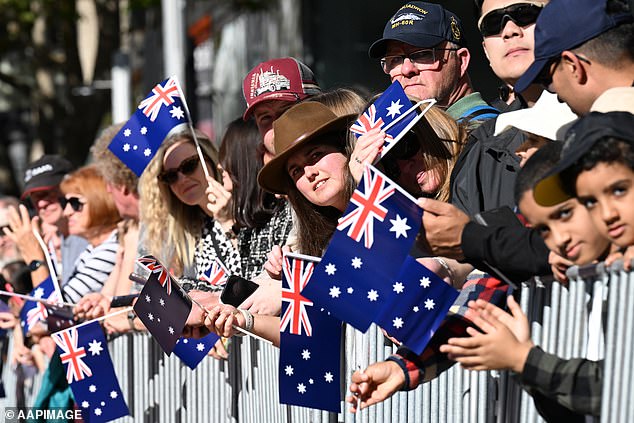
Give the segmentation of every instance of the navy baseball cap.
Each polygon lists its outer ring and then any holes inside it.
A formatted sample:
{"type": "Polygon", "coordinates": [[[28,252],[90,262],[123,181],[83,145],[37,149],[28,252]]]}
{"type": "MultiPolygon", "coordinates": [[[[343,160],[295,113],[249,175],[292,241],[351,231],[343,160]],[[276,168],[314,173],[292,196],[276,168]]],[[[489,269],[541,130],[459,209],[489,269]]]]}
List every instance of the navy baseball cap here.
{"type": "Polygon", "coordinates": [[[534,53],[535,57],[534,61],[516,83],[514,88],[516,92],[522,92],[532,84],[550,60],[559,56],[563,51],[573,49],[593,38],[623,23],[631,22],[634,18],[630,12],[613,14],[607,14],[607,0],[551,0],[544,8],[537,19],[534,34],[535,42],[534,53]]]}
{"type": "Polygon", "coordinates": [[[431,48],[444,41],[449,41],[461,46],[465,46],[464,33],[460,19],[453,13],[445,9],[441,5],[417,1],[407,3],[398,10],[387,23],[383,32],[383,37],[371,45],[368,53],[371,58],[381,58],[385,56],[388,41],[398,41],[422,48],[431,48]]]}
{"type": "Polygon", "coordinates": [[[561,173],[571,167],[591,149],[597,142],[606,137],[610,137],[633,143],[634,145],[634,115],[627,112],[617,111],[608,113],[592,112],[577,120],[573,126],[568,130],[560,156],[560,160],[555,167],[548,172],[544,178],[535,185],[533,193],[535,201],[542,206],[552,206],[572,198],[572,194],[565,189],[561,180],[561,173]]]}

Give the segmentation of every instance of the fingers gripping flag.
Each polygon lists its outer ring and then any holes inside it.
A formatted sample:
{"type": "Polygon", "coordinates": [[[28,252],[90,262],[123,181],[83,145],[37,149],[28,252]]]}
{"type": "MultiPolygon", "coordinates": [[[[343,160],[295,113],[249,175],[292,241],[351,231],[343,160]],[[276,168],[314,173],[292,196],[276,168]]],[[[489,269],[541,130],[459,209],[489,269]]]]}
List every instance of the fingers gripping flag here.
{"type": "Polygon", "coordinates": [[[282,318],[280,329],[280,356],[279,363],[280,403],[320,409],[340,413],[340,354],[341,322],[333,317],[323,308],[317,307],[304,297],[302,292],[310,282],[318,258],[293,254],[286,254],[283,259],[283,274],[282,285],[283,289],[282,318]]]}
{"type": "Polygon", "coordinates": [[[373,321],[387,298],[391,295],[391,286],[411,248],[420,227],[423,210],[416,205],[415,200],[388,178],[373,167],[368,165],[364,171],[362,179],[344,213],[321,261],[316,267],[310,283],[303,291],[303,295],[320,307],[324,307],[339,319],[347,322],[361,331],[365,331],[373,321]]]}
{"type": "Polygon", "coordinates": [[[185,112],[185,108],[178,82],[175,77],[170,77],[155,86],[145,99],[140,103],[136,111],[115,136],[109,146],[110,150],[128,167],[139,177],[156,153],[161,144],[171,131],[178,127],[189,122],[185,112]]]}
{"type": "Polygon", "coordinates": [[[181,288],[173,279],[166,268],[152,256],[145,256],[136,260],[139,264],[147,268],[150,272],[148,280],[141,291],[138,299],[134,306],[134,311],[165,352],[170,355],[183,330],[192,306],[191,300],[181,288]]]}
{"type": "Polygon", "coordinates": [[[52,337],[57,346],[61,362],[66,368],[66,378],[71,388],[75,400],[78,406],[82,411],[82,418],[89,423],[106,422],[130,414],[122,394],[107,347],[107,343],[103,331],[97,321],[68,328],[63,331],[54,333],[52,337]]]}

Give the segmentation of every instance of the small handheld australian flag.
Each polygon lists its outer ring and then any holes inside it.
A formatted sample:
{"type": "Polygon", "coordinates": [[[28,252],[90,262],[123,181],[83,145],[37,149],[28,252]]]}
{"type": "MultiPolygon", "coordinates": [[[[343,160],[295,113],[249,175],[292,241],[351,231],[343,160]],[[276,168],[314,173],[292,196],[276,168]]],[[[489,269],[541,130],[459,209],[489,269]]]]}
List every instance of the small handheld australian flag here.
{"type": "Polygon", "coordinates": [[[294,254],[286,254],[283,259],[282,302],[280,329],[280,357],[279,361],[280,403],[290,404],[336,412],[340,412],[340,356],[341,322],[333,317],[323,308],[316,306],[309,300],[303,296],[303,290],[311,281],[315,265],[319,258],[294,254]]]}
{"type": "Polygon", "coordinates": [[[139,177],[152,159],[163,141],[173,129],[189,122],[181,95],[181,91],[176,77],[170,77],[155,86],[145,99],[140,103],[136,111],[115,136],[108,147],[120,160],[139,177]]]}
{"type": "Polygon", "coordinates": [[[137,263],[149,270],[150,274],[146,283],[140,293],[138,299],[133,308],[139,318],[166,353],[170,355],[177,341],[181,335],[192,306],[191,300],[178,284],[174,281],[166,268],[152,256],[148,255],[137,259],[137,263]]]}

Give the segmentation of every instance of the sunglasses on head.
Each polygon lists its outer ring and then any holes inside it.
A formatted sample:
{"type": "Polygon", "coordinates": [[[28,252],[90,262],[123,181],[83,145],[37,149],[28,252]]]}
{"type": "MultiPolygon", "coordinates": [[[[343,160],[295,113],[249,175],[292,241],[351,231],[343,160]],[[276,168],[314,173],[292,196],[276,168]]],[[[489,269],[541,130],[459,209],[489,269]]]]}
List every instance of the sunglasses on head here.
{"type": "Polygon", "coordinates": [[[75,212],[79,212],[83,210],[83,207],[85,203],[80,200],[80,198],[76,197],[61,197],[60,199],[60,203],[63,209],[65,209],[68,203],[72,208],[75,212]]]}
{"type": "Polygon", "coordinates": [[[178,179],[178,172],[186,176],[193,174],[197,169],[200,161],[197,155],[194,155],[182,161],[177,168],[165,170],[161,172],[158,176],[158,180],[166,184],[170,185],[175,183],[178,179]]]}
{"type": "Polygon", "coordinates": [[[535,23],[543,7],[541,4],[523,3],[518,3],[500,9],[496,9],[491,11],[482,17],[480,19],[478,27],[483,37],[497,35],[501,33],[508,20],[512,21],[517,25],[521,27],[527,26],[535,23]]]}

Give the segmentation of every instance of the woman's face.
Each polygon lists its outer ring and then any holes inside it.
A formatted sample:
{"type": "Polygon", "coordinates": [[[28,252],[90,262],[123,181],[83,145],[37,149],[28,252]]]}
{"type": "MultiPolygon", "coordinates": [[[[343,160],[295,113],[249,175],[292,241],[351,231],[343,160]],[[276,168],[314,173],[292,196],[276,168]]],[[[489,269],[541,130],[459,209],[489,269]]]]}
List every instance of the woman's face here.
{"type": "Polygon", "coordinates": [[[395,181],[408,192],[414,196],[421,195],[428,195],[432,196],[436,194],[441,184],[440,176],[438,167],[431,169],[426,169],[423,153],[421,151],[409,159],[395,160],[400,170],[400,175],[395,181]]]}
{"type": "Polygon", "coordinates": [[[287,172],[302,195],[309,201],[318,206],[331,206],[344,211],[348,200],[343,197],[345,185],[345,174],[344,170],[347,165],[347,157],[334,145],[310,143],[302,147],[291,156],[286,165],[287,172]]]}
{"type": "Polygon", "coordinates": [[[60,201],[63,206],[63,214],[67,217],[69,234],[73,235],[82,236],[86,235],[89,228],[89,205],[85,197],[81,194],[69,192],[65,194],[64,199],[60,201]]]}
{"type": "Polygon", "coordinates": [[[171,173],[175,174],[176,179],[168,185],[173,194],[183,203],[190,206],[199,205],[204,211],[207,203],[207,198],[205,191],[208,185],[194,145],[186,141],[180,141],[169,147],[166,152],[163,161],[162,174],[171,173]],[[197,160],[195,166],[190,162],[197,160]]]}

